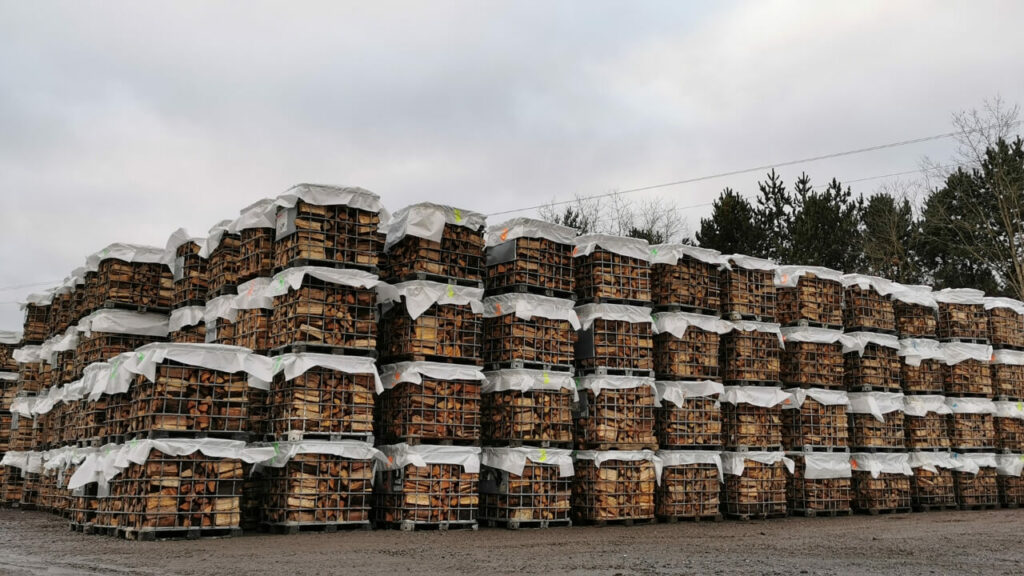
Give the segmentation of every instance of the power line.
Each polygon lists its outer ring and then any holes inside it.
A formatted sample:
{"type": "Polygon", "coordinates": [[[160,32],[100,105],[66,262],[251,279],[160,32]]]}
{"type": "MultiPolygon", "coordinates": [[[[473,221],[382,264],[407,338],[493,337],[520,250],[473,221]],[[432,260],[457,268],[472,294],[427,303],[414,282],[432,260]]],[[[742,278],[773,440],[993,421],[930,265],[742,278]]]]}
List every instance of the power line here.
{"type": "MultiPolygon", "coordinates": [[[[944,133],[883,144],[778,163],[769,164],[686,179],[634,188],[561,201],[551,202],[533,206],[490,213],[488,216],[496,216],[532,210],[552,206],[570,204],[579,200],[592,200],[625,194],[695,183],[715,179],[795,165],[842,157],[905,146],[954,137],[963,133],[963,130],[944,133]]],[[[977,128],[970,132],[983,131],[993,126],[977,128]]],[[[1022,121],[1015,121],[1008,125],[1020,125],[1022,121]]],[[[707,203],[693,207],[710,205],[707,203]]]]}

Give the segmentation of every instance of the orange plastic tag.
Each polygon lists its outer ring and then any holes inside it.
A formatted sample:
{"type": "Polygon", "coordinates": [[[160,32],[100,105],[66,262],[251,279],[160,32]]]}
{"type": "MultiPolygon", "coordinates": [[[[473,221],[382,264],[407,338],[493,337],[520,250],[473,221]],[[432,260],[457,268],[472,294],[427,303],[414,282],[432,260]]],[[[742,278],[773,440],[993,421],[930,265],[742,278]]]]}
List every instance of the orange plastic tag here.
{"type": "Polygon", "coordinates": [[[397,373],[397,371],[394,375],[394,380],[398,381],[400,378],[400,373],[397,373]]]}
{"type": "Polygon", "coordinates": [[[577,246],[578,247],[574,247],[572,254],[574,256],[576,256],[577,255],[579,251],[579,247],[577,246]]]}
{"type": "Polygon", "coordinates": [[[850,459],[851,469],[856,470],[858,467],[856,460],[850,459]]]}
{"type": "Polygon", "coordinates": [[[792,400],[789,398],[788,398],[783,401],[784,406],[785,405],[788,405],[792,403],[792,400]]]}
{"type": "Polygon", "coordinates": [[[503,241],[507,240],[509,229],[505,228],[501,234],[499,238],[503,241]]]}
{"type": "Polygon", "coordinates": [[[499,303],[495,303],[495,307],[497,315],[502,315],[502,311],[501,304],[499,303]]]}

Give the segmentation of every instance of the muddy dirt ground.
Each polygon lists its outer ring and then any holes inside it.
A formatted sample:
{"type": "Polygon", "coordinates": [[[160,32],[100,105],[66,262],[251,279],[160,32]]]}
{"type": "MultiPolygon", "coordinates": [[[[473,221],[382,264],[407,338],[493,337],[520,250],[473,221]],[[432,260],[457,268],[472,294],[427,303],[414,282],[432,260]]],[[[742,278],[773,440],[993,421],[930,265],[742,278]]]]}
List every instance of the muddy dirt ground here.
{"type": "Polygon", "coordinates": [[[511,532],[500,530],[401,533],[397,531],[351,532],[289,536],[256,535],[230,539],[141,543],[69,532],[65,521],[43,513],[0,509],[0,574],[65,576],[87,574],[199,575],[208,576],[223,574],[293,576],[328,574],[378,575],[431,574],[542,574],[617,575],[656,574],[860,575],[865,574],[994,574],[1019,575],[1024,573],[1024,509],[807,519],[793,518],[772,521],[665,524],[629,527],[580,527],[511,532]]]}

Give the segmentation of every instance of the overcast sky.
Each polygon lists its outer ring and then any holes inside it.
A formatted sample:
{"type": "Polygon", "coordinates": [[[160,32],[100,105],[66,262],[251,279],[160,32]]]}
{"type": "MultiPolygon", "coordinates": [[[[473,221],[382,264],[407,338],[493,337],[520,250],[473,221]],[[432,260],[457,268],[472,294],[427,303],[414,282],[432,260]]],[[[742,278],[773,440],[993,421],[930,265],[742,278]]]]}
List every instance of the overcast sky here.
{"type": "MultiPolygon", "coordinates": [[[[977,106],[994,95],[1024,104],[1024,2],[704,2],[488,1],[442,2],[30,2],[0,0],[0,189],[3,195],[0,264],[0,328],[19,328],[23,317],[13,302],[45,287],[9,288],[61,279],[90,253],[114,241],[161,245],[179,225],[198,235],[247,204],[303,181],[362,186],[378,193],[391,210],[425,199],[488,213],[561,199],[671,181],[948,132],[951,112],[977,106]]],[[[953,144],[946,140],[782,169],[788,183],[805,169],[818,184],[830,179],[855,180],[918,168],[921,156],[950,159],[953,144]]],[[[726,184],[750,196],[756,191],[757,173],[657,191],[683,207],[709,203],[726,184]]],[[[700,205],[684,211],[691,232],[711,209],[700,205]]],[[[885,179],[854,183],[855,192],[872,193],[885,179]]]]}

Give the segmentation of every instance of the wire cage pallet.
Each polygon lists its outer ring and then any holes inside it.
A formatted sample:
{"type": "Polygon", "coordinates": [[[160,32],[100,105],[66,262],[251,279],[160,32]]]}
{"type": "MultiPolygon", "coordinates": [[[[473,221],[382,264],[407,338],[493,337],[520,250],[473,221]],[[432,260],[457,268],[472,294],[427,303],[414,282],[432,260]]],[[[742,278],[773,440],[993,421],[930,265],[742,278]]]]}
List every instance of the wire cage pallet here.
{"type": "Polygon", "coordinates": [[[248,375],[244,372],[229,373],[184,364],[166,359],[156,368],[156,379],[152,381],[140,374],[136,377],[130,392],[128,425],[125,434],[165,433],[169,434],[202,432],[210,434],[245,435],[250,433],[248,375]]]}
{"type": "Polygon", "coordinates": [[[282,468],[268,468],[264,470],[266,487],[263,496],[263,520],[266,525],[277,526],[343,525],[350,524],[370,525],[373,497],[373,461],[356,459],[329,454],[304,453],[295,455],[282,468]]]}
{"type": "Polygon", "coordinates": [[[721,497],[722,509],[726,516],[743,519],[778,517],[788,514],[787,501],[787,472],[784,462],[766,463],[751,460],[746,460],[741,475],[726,474],[721,497]]]}
{"type": "Polygon", "coordinates": [[[770,322],[774,321],[777,315],[777,293],[774,281],[774,272],[770,270],[753,269],[734,266],[730,269],[722,270],[720,279],[722,296],[721,309],[724,316],[734,315],[743,318],[755,318],[761,321],[770,322]]]}
{"type": "Polygon", "coordinates": [[[99,263],[95,277],[85,285],[82,315],[106,307],[120,307],[132,309],[166,309],[171,306],[173,294],[173,273],[164,263],[139,262],[129,262],[108,257],[99,263]]]}
{"type": "Polygon", "coordinates": [[[379,348],[381,358],[387,361],[414,358],[444,362],[467,363],[482,363],[483,343],[483,319],[481,314],[475,313],[470,305],[438,304],[434,303],[416,319],[410,317],[404,305],[396,305],[384,313],[380,321],[381,344],[379,348]]]}
{"type": "Polygon", "coordinates": [[[821,325],[839,327],[843,321],[843,287],[840,281],[817,277],[814,273],[808,273],[800,276],[796,287],[777,287],[777,319],[780,324],[789,325],[805,322],[821,325]]]}
{"type": "Polygon", "coordinates": [[[590,329],[579,331],[575,354],[577,369],[584,373],[600,368],[642,371],[650,371],[654,369],[653,352],[653,336],[650,323],[595,318],[590,329]]]}
{"type": "Polygon", "coordinates": [[[307,275],[303,279],[300,288],[275,297],[273,310],[269,323],[269,345],[271,349],[293,344],[312,344],[345,348],[353,351],[357,350],[374,351],[378,342],[378,330],[376,306],[376,292],[372,289],[358,288],[330,283],[307,275]]]}
{"type": "Polygon", "coordinates": [[[717,314],[721,307],[721,283],[718,269],[719,265],[703,261],[683,253],[674,264],[655,262],[651,267],[652,304],[656,307],[679,307],[691,310],[717,314]]]}
{"type": "Polygon", "coordinates": [[[574,521],[586,523],[622,521],[627,520],[649,520],[655,518],[655,498],[656,472],[654,464],[648,460],[608,460],[597,466],[595,461],[577,458],[574,465],[575,471],[572,489],[572,512],[574,521]]]}
{"type": "Polygon", "coordinates": [[[233,295],[239,283],[239,265],[241,238],[239,234],[226,233],[221,236],[220,241],[210,254],[207,266],[208,270],[208,298],[226,295],[233,295]]]}
{"type": "Polygon", "coordinates": [[[192,304],[199,304],[206,301],[209,286],[208,269],[208,261],[200,255],[202,247],[196,240],[190,240],[181,244],[176,248],[175,253],[173,292],[171,303],[172,309],[192,304]]]}
{"type": "Polygon", "coordinates": [[[573,440],[573,419],[572,415],[573,395],[572,390],[563,389],[559,390],[531,390],[525,391],[509,390],[482,394],[482,438],[488,444],[501,444],[520,443],[524,444],[571,445],[573,440]]]}
{"type": "Polygon", "coordinates": [[[477,445],[480,441],[481,427],[481,383],[476,380],[442,379],[423,375],[420,383],[400,382],[384,392],[379,401],[378,433],[385,443],[436,443],[443,441],[459,444],[477,445]]]}
{"type": "Polygon", "coordinates": [[[716,380],[720,378],[720,349],[721,337],[717,332],[701,330],[698,326],[689,326],[681,338],[667,332],[654,335],[654,369],[659,378],[668,380],[707,379],[716,380]]]}
{"type": "Polygon", "coordinates": [[[385,277],[390,281],[402,281],[415,278],[419,273],[441,278],[456,278],[468,281],[483,282],[485,274],[485,243],[482,229],[473,229],[461,225],[445,223],[440,242],[407,234],[388,249],[385,277]]]}
{"type": "MultiPolygon", "coordinates": [[[[794,462],[794,472],[789,477],[787,484],[787,506],[790,512],[809,516],[850,514],[852,508],[852,482],[850,477],[821,478],[813,479],[807,477],[807,458],[816,458],[812,455],[790,454],[789,456],[794,462]]],[[[839,457],[839,459],[846,459],[845,455],[839,457]]],[[[829,458],[836,458],[832,456],[825,456],[829,458]]]]}
{"type": "Polygon", "coordinates": [[[893,305],[896,323],[896,328],[900,338],[936,338],[938,333],[937,328],[937,318],[936,309],[931,306],[906,302],[893,300],[893,305]]]}
{"type": "Polygon", "coordinates": [[[849,447],[849,418],[844,404],[827,405],[807,396],[799,408],[787,408],[782,410],[782,445],[787,451],[804,449],[804,447],[845,449],[849,447]]]}
{"type": "Polygon", "coordinates": [[[720,449],[723,445],[723,415],[718,399],[712,396],[690,397],[682,399],[682,405],[662,400],[662,406],[655,409],[655,431],[658,444],[661,449],[720,449]]]}
{"type": "Polygon", "coordinates": [[[575,288],[574,264],[572,254],[573,246],[545,238],[518,237],[486,249],[486,269],[485,288],[489,294],[499,294],[524,290],[530,292],[545,292],[562,297],[573,295],[575,288]]]}
{"type": "Polygon", "coordinates": [[[697,462],[690,464],[671,464],[663,466],[660,484],[656,487],[655,500],[655,515],[661,519],[714,519],[718,517],[721,503],[721,478],[718,466],[714,463],[697,462]]]}
{"type": "Polygon", "coordinates": [[[780,354],[780,379],[788,386],[808,388],[844,389],[844,358],[841,342],[829,343],[788,341],[780,354]]]}
{"type": "Polygon", "coordinates": [[[957,503],[952,470],[939,466],[932,466],[934,471],[921,467],[914,468],[914,474],[911,478],[911,498],[912,506],[918,510],[940,509],[947,507],[954,507],[957,503]]]}
{"type": "Polygon", "coordinates": [[[390,526],[400,526],[404,529],[413,529],[420,524],[446,528],[461,525],[476,526],[479,507],[479,472],[466,472],[463,466],[456,464],[428,464],[424,466],[408,465],[400,469],[379,471],[375,484],[375,506],[373,512],[377,523],[390,526]]]}
{"type": "Polygon", "coordinates": [[[277,214],[278,227],[273,248],[274,265],[276,269],[283,269],[302,261],[324,265],[333,264],[364,268],[378,268],[379,256],[384,248],[384,236],[380,229],[380,213],[343,204],[322,206],[298,199],[294,208],[279,207],[277,214]]]}
{"type": "Polygon", "coordinates": [[[480,519],[503,524],[510,528],[542,522],[558,525],[570,522],[572,486],[570,477],[562,477],[558,466],[538,464],[528,460],[520,475],[483,465],[480,475],[480,519]]]}
{"type": "Polygon", "coordinates": [[[844,289],[844,304],[843,325],[849,330],[875,331],[885,333],[895,333],[896,327],[894,304],[888,297],[880,294],[873,288],[864,289],[854,283],[844,289]]]}
{"type": "Polygon", "coordinates": [[[483,356],[485,363],[506,363],[514,361],[534,362],[552,365],[571,366],[573,362],[576,333],[568,320],[553,319],[535,316],[527,320],[518,317],[512,309],[508,313],[483,320],[484,339],[483,356]]]}
{"type": "Polygon", "coordinates": [[[619,449],[630,450],[656,447],[654,415],[655,397],[651,386],[638,386],[632,388],[606,389],[597,394],[591,389],[580,391],[580,405],[576,415],[575,438],[577,448],[606,450],[614,447],[619,449]]]}
{"type": "Polygon", "coordinates": [[[268,433],[280,437],[333,434],[372,435],[376,392],[374,375],[349,373],[318,366],[310,369],[290,380],[281,372],[275,376],[266,404],[268,433]]]}
{"type": "Polygon", "coordinates": [[[879,421],[874,415],[866,413],[852,413],[848,415],[850,426],[850,444],[853,449],[858,450],[885,449],[903,450],[905,441],[905,414],[899,410],[883,414],[883,421],[879,421]]]}

